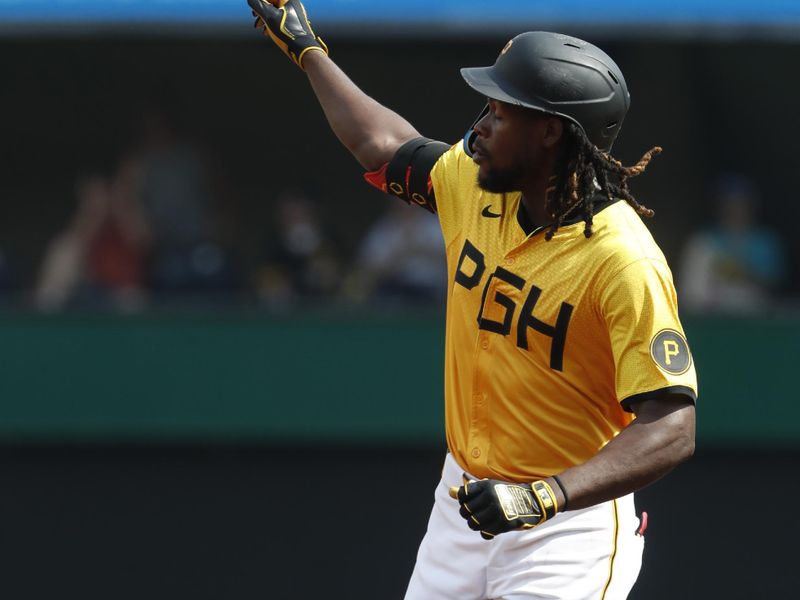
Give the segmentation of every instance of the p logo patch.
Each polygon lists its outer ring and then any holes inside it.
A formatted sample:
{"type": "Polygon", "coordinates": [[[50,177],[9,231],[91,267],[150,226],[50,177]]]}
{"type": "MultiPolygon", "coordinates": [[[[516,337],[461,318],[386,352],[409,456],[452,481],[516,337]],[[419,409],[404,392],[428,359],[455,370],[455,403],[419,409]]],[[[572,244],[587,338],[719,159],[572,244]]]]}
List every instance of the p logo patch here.
{"type": "Polygon", "coordinates": [[[660,368],[668,373],[675,375],[679,375],[685,373],[691,366],[691,356],[686,340],[679,332],[669,329],[664,329],[657,333],[652,340],[650,348],[651,356],[655,362],[660,368]]]}

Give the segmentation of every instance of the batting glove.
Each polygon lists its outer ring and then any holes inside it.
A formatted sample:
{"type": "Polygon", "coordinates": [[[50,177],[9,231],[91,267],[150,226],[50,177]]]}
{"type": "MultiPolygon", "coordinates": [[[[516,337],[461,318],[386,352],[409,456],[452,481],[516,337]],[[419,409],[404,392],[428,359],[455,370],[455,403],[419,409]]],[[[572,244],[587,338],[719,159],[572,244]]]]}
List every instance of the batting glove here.
{"type": "Polygon", "coordinates": [[[328,55],[328,47],[314,32],[308,19],[306,11],[300,0],[247,0],[256,19],[254,26],[263,30],[288,57],[302,69],[302,62],[305,55],[311,51],[321,51],[328,55]]]}
{"type": "Polygon", "coordinates": [[[450,496],[457,499],[460,504],[460,513],[472,530],[479,531],[484,539],[490,540],[498,534],[514,530],[530,529],[553,517],[558,511],[557,501],[551,487],[544,481],[537,481],[531,484],[518,484],[488,479],[477,481],[468,481],[463,487],[450,487],[450,496]]]}

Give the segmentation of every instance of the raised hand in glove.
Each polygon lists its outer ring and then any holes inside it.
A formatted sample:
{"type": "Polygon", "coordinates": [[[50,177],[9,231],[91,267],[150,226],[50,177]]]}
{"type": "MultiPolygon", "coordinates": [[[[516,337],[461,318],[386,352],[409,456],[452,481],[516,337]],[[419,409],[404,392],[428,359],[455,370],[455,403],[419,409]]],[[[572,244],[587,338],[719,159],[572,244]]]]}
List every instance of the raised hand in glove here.
{"type": "Polygon", "coordinates": [[[553,517],[558,511],[557,501],[552,489],[545,481],[537,481],[531,484],[518,484],[489,479],[470,481],[459,487],[453,487],[449,489],[450,496],[458,500],[461,506],[460,513],[472,530],[479,531],[484,539],[490,540],[498,534],[514,530],[530,529],[553,517]]]}
{"type": "Polygon", "coordinates": [[[321,51],[328,55],[328,49],[325,43],[312,30],[306,11],[300,0],[247,0],[256,19],[255,28],[261,28],[290,59],[301,68],[304,56],[311,51],[321,51]]]}

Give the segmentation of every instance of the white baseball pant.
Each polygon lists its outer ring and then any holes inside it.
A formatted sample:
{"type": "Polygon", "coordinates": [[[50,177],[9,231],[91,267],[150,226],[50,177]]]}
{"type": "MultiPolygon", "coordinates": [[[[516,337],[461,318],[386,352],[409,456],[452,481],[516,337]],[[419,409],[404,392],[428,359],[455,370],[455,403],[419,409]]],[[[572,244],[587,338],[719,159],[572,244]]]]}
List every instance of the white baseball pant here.
{"type": "Polygon", "coordinates": [[[420,546],[415,567],[404,600],[625,600],[640,571],[644,540],[636,532],[639,526],[632,495],[584,509],[560,513],[536,528],[500,534],[491,541],[483,540],[479,533],[469,529],[466,522],[459,514],[459,503],[448,495],[449,487],[462,485],[463,470],[448,452],[426,533],[420,546]]]}

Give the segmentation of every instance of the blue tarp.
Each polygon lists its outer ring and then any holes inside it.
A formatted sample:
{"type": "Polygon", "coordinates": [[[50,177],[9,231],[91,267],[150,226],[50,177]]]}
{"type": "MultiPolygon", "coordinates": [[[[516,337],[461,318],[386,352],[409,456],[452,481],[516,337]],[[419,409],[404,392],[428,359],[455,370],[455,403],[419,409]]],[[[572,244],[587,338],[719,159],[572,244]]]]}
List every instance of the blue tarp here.
{"type": "MultiPolygon", "coordinates": [[[[800,25],[800,0],[602,0],[307,0],[306,4],[315,22],[354,25],[361,23],[377,23],[387,26],[414,22],[449,24],[455,27],[474,27],[484,25],[524,25],[531,28],[538,22],[545,23],[619,25],[800,25]]],[[[0,24],[73,23],[101,23],[116,24],[130,22],[159,23],[210,23],[231,24],[248,22],[251,16],[244,0],[0,0],[0,24]]]]}

